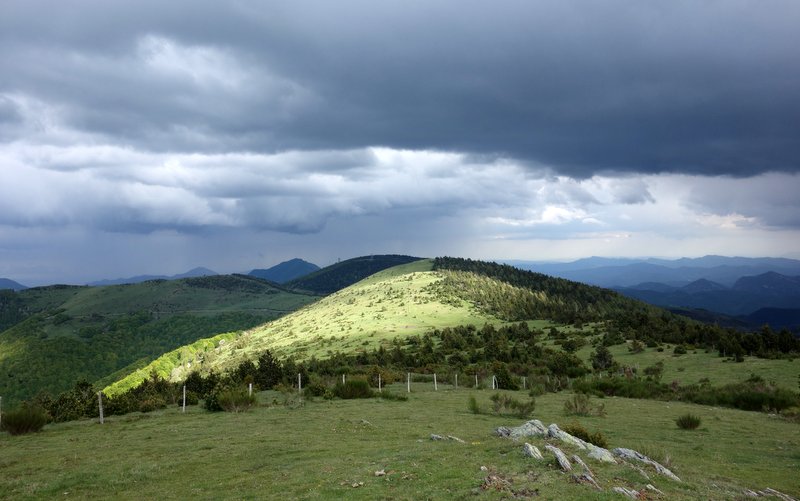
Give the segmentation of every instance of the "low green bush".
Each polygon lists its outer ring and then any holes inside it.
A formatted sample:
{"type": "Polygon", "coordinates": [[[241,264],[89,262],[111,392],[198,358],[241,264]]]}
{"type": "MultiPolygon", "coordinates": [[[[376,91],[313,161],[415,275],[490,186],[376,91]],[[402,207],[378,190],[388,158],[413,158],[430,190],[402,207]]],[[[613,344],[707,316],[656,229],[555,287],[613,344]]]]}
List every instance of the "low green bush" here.
{"type": "Polygon", "coordinates": [[[476,414],[480,414],[481,410],[479,406],[475,397],[471,395],[468,400],[468,409],[471,413],[476,414]]]}
{"type": "Polygon", "coordinates": [[[493,404],[493,411],[497,414],[506,413],[514,415],[522,419],[529,417],[535,408],[535,399],[532,397],[526,402],[519,401],[509,394],[496,393],[489,398],[493,404]]]}
{"type": "Polygon", "coordinates": [[[138,410],[144,413],[151,412],[155,410],[165,408],[166,406],[166,402],[162,396],[156,395],[149,395],[139,402],[138,410]]]}
{"type": "Polygon", "coordinates": [[[701,423],[701,419],[697,416],[689,413],[681,416],[676,419],[676,423],[679,428],[687,430],[693,430],[698,428],[701,423]]]}
{"type": "Polygon", "coordinates": [[[600,431],[590,432],[578,423],[571,423],[564,426],[562,430],[582,440],[603,448],[608,448],[608,443],[606,438],[600,431]]]}
{"type": "Polygon", "coordinates": [[[564,412],[566,415],[585,416],[604,416],[605,414],[604,404],[593,404],[590,400],[589,395],[582,393],[575,393],[572,397],[564,402],[564,412]]]}
{"type": "Polygon", "coordinates": [[[338,397],[342,399],[370,398],[374,396],[373,391],[366,380],[360,379],[349,379],[343,384],[338,382],[334,390],[334,394],[338,397]]]}
{"type": "Polygon", "coordinates": [[[24,405],[17,409],[3,414],[2,419],[2,429],[13,435],[19,435],[36,432],[40,431],[48,421],[48,417],[46,411],[40,407],[24,405]]]}
{"type": "Polygon", "coordinates": [[[242,412],[248,410],[257,404],[257,400],[255,395],[250,395],[247,389],[243,388],[231,388],[220,391],[217,396],[217,400],[221,408],[228,412],[242,412]]]}

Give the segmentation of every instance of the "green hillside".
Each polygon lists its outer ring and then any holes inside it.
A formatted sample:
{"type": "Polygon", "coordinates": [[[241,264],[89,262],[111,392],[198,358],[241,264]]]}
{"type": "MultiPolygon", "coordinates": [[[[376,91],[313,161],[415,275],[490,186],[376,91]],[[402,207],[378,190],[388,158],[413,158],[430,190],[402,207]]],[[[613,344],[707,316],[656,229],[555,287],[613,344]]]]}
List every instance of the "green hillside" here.
{"type": "Polygon", "coordinates": [[[174,280],[157,280],[137,284],[100,287],[53,286],[30,289],[0,296],[0,318],[6,328],[0,334],[0,393],[8,403],[31,397],[41,390],[55,394],[73,386],[78,378],[95,381],[113,373],[120,377],[167,351],[219,333],[246,329],[283,315],[315,300],[313,296],[287,291],[255,278],[241,275],[225,275],[174,280]]]}
{"type": "Polygon", "coordinates": [[[339,262],[289,282],[285,284],[287,288],[324,295],[330,294],[349,286],[380,271],[396,266],[420,260],[422,258],[400,255],[374,255],[354,258],[339,262]]]}
{"type": "Polygon", "coordinates": [[[482,312],[467,302],[441,302],[435,295],[434,285],[443,279],[442,274],[432,271],[433,262],[429,260],[419,260],[385,270],[275,321],[246,331],[210,351],[193,356],[194,350],[177,349],[163,356],[118,384],[106,389],[109,395],[117,393],[118,389],[134,386],[154,370],[163,377],[176,381],[184,378],[193,370],[225,372],[247,359],[256,359],[260,353],[270,350],[280,358],[293,357],[304,359],[312,356],[324,358],[334,352],[356,352],[379,346],[397,336],[404,337],[422,334],[432,329],[469,324],[502,323],[498,318],[482,312]]]}

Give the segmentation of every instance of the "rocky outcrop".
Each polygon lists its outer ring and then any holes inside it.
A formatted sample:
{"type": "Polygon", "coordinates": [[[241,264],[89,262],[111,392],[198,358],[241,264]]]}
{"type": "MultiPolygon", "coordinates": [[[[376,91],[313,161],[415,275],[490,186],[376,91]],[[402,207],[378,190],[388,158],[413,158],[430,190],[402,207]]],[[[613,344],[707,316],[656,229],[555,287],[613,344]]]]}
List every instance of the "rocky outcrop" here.
{"type": "Polygon", "coordinates": [[[624,459],[633,460],[647,464],[655,468],[658,473],[676,481],[681,482],[680,478],[678,477],[666,467],[644,455],[634,450],[623,448],[616,448],[611,452],[615,455],[624,459]]]}
{"type": "Polygon", "coordinates": [[[572,467],[569,460],[565,454],[558,448],[549,444],[544,447],[548,450],[555,456],[560,466],[563,471],[568,472],[572,470],[572,467]]]}
{"type": "Polygon", "coordinates": [[[498,427],[495,432],[498,436],[510,438],[516,440],[527,437],[548,437],[548,429],[538,420],[531,420],[521,425],[513,428],[505,427],[498,427]]]}
{"type": "Polygon", "coordinates": [[[539,460],[545,460],[541,452],[537,447],[532,445],[526,442],[523,447],[523,456],[530,457],[539,460]]]}

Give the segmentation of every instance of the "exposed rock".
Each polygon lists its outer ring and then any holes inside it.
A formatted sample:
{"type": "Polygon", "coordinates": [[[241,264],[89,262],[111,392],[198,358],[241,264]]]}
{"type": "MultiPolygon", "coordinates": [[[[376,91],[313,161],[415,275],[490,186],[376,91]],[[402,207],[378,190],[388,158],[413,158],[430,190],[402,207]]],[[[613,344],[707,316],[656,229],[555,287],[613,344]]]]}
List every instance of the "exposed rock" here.
{"type": "Polygon", "coordinates": [[[430,439],[434,441],[447,441],[445,440],[453,441],[461,443],[466,443],[465,441],[457,437],[450,435],[444,436],[436,434],[431,434],[430,439]]]}
{"type": "Polygon", "coordinates": [[[539,460],[545,460],[542,454],[538,448],[526,442],[523,447],[523,452],[524,456],[533,458],[539,460]]]}
{"type": "Polygon", "coordinates": [[[385,476],[386,474],[385,469],[382,469],[374,472],[374,476],[379,477],[385,476]]]}
{"type": "Polygon", "coordinates": [[[581,458],[577,455],[572,455],[572,462],[579,465],[583,468],[584,472],[588,473],[589,475],[593,475],[592,471],[591,470],[581,458]]]}
{"type": "Polygon", "coordinates": [[[606,449],[587,442],[560,429],[557,424],[553,423],[547,428],[548,436],[552,437],[582,449],[589,451],[588,456],[593,459],[603,462],[612,463],[617,463],[610,451],[606,449]]]}
{"type": "Polygon", "coordinates": [[[587,442],[587,447],[589,451],[587,455],[591,458],[603,462],[616,464],[617,462],[609,450],[595,445],[587,442]]]}
{"type": "Polygon", "coordinates": [[[680,482],[681,480],[672,472],[661,464],[638,452],[630,449],[622,448],[615,448],[612,452],[616,455],[626,459],[632,459],[653,466],[659,474],[666,476],[671,479],[680,482]]]}
{"type": "Polygon", "coordinates": [[[549,444],[544,447],[554,454],[561,468],[566,472],[572,471],[572,467],[566,455],[558,448],[549,444]]]}
{"type": "Polygon", "coordinates": [[[770,488],[766,488],[758,492],[761,496],[771,496],[776,497],[784,501],[797,501],[797,499],[790,496],[774,489],[770,488]]]}
{"type": "Polygon", "coordinates": [[[592,485],[596,490],[603,490],[597,483],[591,474],[585,472],[580,475],[573,475],[572,478],[576,483],[592,485]]]}
{"type": "Polygon", "coordinates": [[[644,487],[648,490],[655,493],[663,495],[664,493],[651,484],[648,484],[644,487]]]}
{"type": "Polygon", "coordinates": [[[495,433],[498,436],[504,438],[509,438],[511,433],[511,429],[507,427],[503,426],[496,428],[495,433]]]}
{"type": "Polygon", "coordinates": [[[544,437],[548,436],[548,431],[539,420],[531,420],[521,425],[513,428],[503,427],[497,428],[495,432],[498,436],[511,438],[517,440],[521,438],[534,436],[537,437],[544,437]]]}
{"type": "Polygon", "coordinates": [[[614,487],[612,490],[627,497],[631,499],[639,499],[639,492],[635,490],[622,487],[614,487]]]}
{"type": "Polygon", "coordinates": [[[561,441],[582,449],[587,449],[586,442],[581,439],[574,436],[560,429],[557,424],[553,423],[547,429],[548,436],[555,438],[561,441]]]}

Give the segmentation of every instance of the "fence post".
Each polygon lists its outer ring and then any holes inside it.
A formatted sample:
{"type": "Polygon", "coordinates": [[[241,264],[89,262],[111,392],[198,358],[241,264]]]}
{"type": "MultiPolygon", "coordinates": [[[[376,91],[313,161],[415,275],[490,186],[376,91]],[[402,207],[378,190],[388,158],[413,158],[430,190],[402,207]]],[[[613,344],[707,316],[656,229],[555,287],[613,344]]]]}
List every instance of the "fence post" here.
{"type": "Polygon", "coordinates": [[[182,412],[185,413],[186,405],[186,385],[183,385],[183,393],[182,408],[182,412]]]}
{"type": "Polygon", "coordinates": [[[342,377],[342,385],[345,385],[346,381],[345,380],[345,375],[343,372],[342,377]]]}
{"type": "Polygon", "coordinates": [[[378,376],[378,387],[379,393],[382,393],[381,380],[381,375],[379,371],[378,376]]]}
{"type": "Polygon", "coordinates": [[[492,378],[492,389],[498,389],[497,380],[495,375],[493,375],[492,378]]]}
{"type": "Polygon", "coordinates": [[[523,383],[523,390],[526,390],[526,377],[524,376],[522,377],[523,383]]]}
{"type": "Polygon", "coordinates": [[[435,392],[436,391],[438,391],[437,377],[435,372],[433,375],[434,385],[435,392]]]}
{"type": "Polygon", "coordinates": [[[478,382],[478,376],[476,372],[475,377],[475,388],[477,389],[479,385],[478,382]]]}
{"type": "Polygon", "coordinates": [[[99,413],[99,418],[100,424],[104,424],[104,416],[102,400],[102,392],[98,392],[97,395],[98,395],[99,413]]]}
{"type": "Polygon", "coordinates": [[[456,373],[455,376],[455,389],[459,388],[458,387],[458,373],[456,373]]]}
{"type": "Polygon", "coordinates": [[[253,384],[251,383],[249,383],[248,388],[248,395],[251,396],[252,396],[252,388],[253,384]]]}
{"type": "Polygon", "coordinates": [[[298,373],[298,393],[301,393],[302,389],[302,386],[301,373],[298,373]]]}
{"type": "Polygon", "coordinates": [[[411,378],[410,373],[411,372],[407,373],[407,393],[410,393],[410,388],[411,378]]]}

